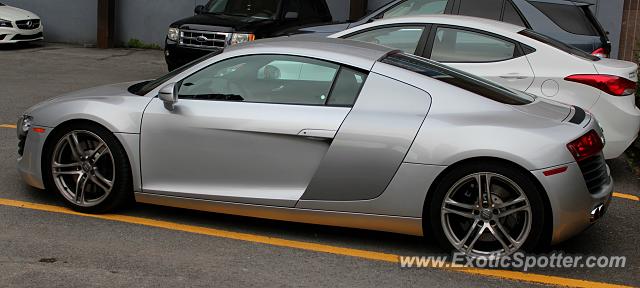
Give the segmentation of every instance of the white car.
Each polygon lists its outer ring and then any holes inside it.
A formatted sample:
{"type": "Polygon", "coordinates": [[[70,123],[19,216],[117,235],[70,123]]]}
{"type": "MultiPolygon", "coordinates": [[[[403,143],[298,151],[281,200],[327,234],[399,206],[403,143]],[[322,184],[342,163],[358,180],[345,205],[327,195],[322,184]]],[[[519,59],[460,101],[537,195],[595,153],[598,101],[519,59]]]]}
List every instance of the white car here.
{"type": "Polygon", "coordinates": [[[19,8],[8,6],[0,2],[0,44],[35,41],[44,39],[43,32],[43,26],[40,17],[33,13],[19,8]]]}
{"type": "Polygon", "coordinates": [[[640,129],[640,109],[636,108],[635,97],[638,65],[631,62],[599,58],[523,27],[496,21],[472,17],[445,15],[427,15],[380,20],[340,32],[328,37],[352,39],[385,45],[434,60],[522,91],[580,107],[594,114],[602,126],[606,140],[605,155],[607,159],[617,158],[634,142],[640,129]]]}

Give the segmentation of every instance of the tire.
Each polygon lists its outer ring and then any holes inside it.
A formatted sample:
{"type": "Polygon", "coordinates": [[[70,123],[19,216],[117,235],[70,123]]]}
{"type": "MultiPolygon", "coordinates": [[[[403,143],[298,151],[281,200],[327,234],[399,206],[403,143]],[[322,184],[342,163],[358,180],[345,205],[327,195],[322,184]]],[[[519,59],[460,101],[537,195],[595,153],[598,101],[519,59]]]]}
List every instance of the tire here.
{"type": "Polygon", "coordinates": [[[544,243],[543,239],[546,213],[541,191],[526,170],[508,162],[496,161],[485,161],[481,162],[473,162],[454,168],[442,177],[425,207],[429,209],[425,214],[425,231],[431,231],[439,244],[449,251],[459,251],[471,257],[497,257],[509,255],[519,251],[532,251],[544,243]],[[485,187],[488,179],[489,189],[479,187],[485,187]],[[480,195],[484,195],[479,203],[480,195]]]}
{"type": "Polygon", "coordinates": [[[47,190],[55,190],[61,197],[66,205],[76,211],[95,214],[110,212],[133,202],[131,168],[126,152],[114,134],[102,126],[86,122],[74,122],[55,129],[47,141],[43,153],[42,170],[47,190]]]}

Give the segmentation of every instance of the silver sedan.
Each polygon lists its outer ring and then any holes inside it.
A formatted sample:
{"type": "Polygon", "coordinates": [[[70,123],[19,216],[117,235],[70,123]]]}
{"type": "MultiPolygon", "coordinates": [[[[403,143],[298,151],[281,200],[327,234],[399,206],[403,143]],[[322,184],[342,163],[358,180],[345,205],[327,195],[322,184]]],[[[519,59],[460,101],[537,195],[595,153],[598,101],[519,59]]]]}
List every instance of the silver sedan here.
{"type": "Polygon", "coordinates": [[[560,104],[515,91],[437,63],[380,46],[347,40],[294,37],[241,45],[202,59],[155,80],[106,86],[72,93],[32,107],[18,121],[19,150],[18,170],[28,184],[60,194],[67,205],[80,212],[101,213],[114,210],[132,201],[247,216],[420,235],[434,235],[446,248],[459,250],[471,256],[504,255],[562,241],[584,230],[604,214],[611,196],[613,184],[602,154],[604,138],[595,118],[580,108],[560,104]]]}

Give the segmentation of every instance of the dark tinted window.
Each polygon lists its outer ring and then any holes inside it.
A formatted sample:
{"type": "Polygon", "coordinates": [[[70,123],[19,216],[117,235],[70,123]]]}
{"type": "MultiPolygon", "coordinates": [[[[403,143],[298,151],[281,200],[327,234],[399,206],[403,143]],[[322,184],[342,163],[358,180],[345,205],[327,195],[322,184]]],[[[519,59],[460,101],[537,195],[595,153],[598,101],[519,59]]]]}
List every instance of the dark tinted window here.
{"type": "Polygon", "coordinates": [[[278,6],[281,1],[275,0],[216,0],[208,3],[205,8],[205,13],[209,13],[239,16],[257,18],[266,18],[268,19],[276,17],[278,6]]]}
{"type": "Polygon", "coordinates": [[[586,13],[591,13],[586,5],[572,5],[562,4],[546,3],[534,1],[529,2],[538,9],[564,30],[571,33],[583,35],[599,36],[598,30],[594,24],[586,13]]]}
{"type": "Polygon", "coordinates": [[[502,9],[503,0],[460,0],[459,15],[473,16],[478,17],[496,20],[500,20],[501,13],[502,9]]]}
{"type": "Polygon", "coordinates": [[[503,21],[509,23],[514,24],[520,26],[526,27],[526,24],[517,11],[514,5],[511,1],[506,1],[505,6],[504,14],[503,17],[503,21]]]}
{"type": "Polygon", "coordinates": [[[333,88],[327,103],[328,105],[337,106],[352,106],[355,102],[363,86],[367,76],[366,74],[349,68],[343,67],[340,71],[333,88]]]}
{"type": "Polygon", "coordinates": [[[417,56],[401,53],[388,55],[382,62],[409,70],[449,84],[501,103],[513,105],[525,105],[535,101],[534,97],[524,93],[504,87],[499,84],[490,81],[467,73],[417,56]]]}
{"type": "Polygon", "coordinates": [[[541,42],[563,51],[570,54],[586,59],[593,61],[599,61],[600,58],[587,53],[575,47],[569,45],[557,40],[529,29],[527,29],[518,33],[520,34],[541,42]]]}

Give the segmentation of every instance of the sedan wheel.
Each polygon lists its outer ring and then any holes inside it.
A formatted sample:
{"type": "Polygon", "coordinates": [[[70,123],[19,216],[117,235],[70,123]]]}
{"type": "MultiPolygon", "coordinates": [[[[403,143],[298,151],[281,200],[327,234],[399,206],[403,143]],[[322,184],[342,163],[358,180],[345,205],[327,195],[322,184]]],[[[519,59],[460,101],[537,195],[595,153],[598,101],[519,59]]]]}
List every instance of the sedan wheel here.
{"type": "Polygon", "coordinates": [[[510,255],[520,250],[532,250],[545,243],[542,240],[545,222],[544,206],[540,191],[526,172],[505,163],[490,163],[476,163],[452,171],[445,176],[435,190],[432,201],[429,205],[430,229],[434,231],[440,243],[472,257],[497,257],[510,255]]]}
{"type": "Polygon", "coordinates": [[[94,125],[82,123],[73,128],[65,127],[58,129],[50,136],[53,140],[50,149],[45,149],[43,168],[47,176],[46,187],[56,189],[70,207],[81,212],[94,213],[106,212],[121,206],[131,198],[131,172],[129,163],[124,150],[114,135],[104,128],[94,125]]]}

